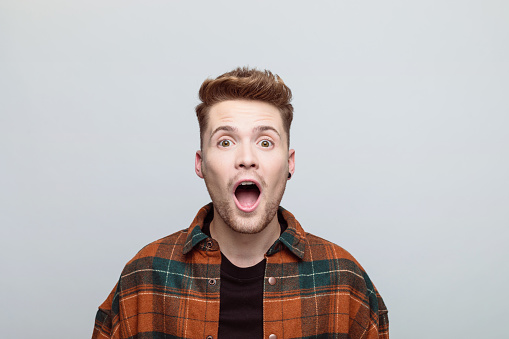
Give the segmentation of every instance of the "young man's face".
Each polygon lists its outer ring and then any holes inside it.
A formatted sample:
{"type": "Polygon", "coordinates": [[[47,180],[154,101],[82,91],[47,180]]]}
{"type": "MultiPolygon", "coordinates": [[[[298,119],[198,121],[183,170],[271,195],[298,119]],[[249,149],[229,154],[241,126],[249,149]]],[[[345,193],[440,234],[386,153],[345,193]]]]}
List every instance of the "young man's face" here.
{"type": "Polygon", "coordinates": [[[218,103],[211,107],[208,116],[208,122],[203,138],[202,150],[196,152],[195,168],[197,175],[204,179],[214,205],[215,218],[219,217],[232,229],[241,233],[257,233],[264,229],[274,219],[285,189],[289,171],[293,175],[294,167],[294,150],[288,150],[287,138],[280,112],[274,105],[258,101],[231,100],[218,103]]]}

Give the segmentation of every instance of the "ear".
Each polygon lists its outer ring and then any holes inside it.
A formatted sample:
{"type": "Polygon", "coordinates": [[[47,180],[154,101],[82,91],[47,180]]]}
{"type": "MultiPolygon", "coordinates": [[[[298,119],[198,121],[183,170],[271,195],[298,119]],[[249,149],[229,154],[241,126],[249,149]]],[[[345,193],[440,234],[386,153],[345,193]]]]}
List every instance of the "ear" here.
{"type": "Polygon", "coordinates": [[[291,173],[292,177],[293,177],[295,170],[295,151],[294,149],[290,149],[289,151],[289,155],[288,162],[289,173],[291,173]]]}
{"type": "Polygon", "coordinates": [[[195,171],[198,176],[203,179],[204,177],[202,171],[202,154],[201,150],[199,150],[196,152],[195,159],[195,171]]]}

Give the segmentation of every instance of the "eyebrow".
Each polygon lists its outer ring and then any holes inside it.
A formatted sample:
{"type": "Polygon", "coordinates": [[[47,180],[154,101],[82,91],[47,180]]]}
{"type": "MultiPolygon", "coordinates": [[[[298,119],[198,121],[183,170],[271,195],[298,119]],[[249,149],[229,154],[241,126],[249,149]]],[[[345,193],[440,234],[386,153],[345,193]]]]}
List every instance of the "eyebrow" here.
{"type": "Polygon", "coordinates": [[[220,126],[215,129],[211,134],[209,141],[212,140],[213,136],[218,132],[221,131],[234,132],[238,131],[238,128],[232,126],[226,125],[224,126],[220,126]]]}
{"type": "Polygon", "coordinates": [[[275,132],[278,136],[280,139],[281,137],[280,133],[273,127],[271,126],[256,126],[258,127],[253,128],[253,132],[258,132],[271,131],[275,132]]]}
{"type": "MultiPolygon", "coordinates": [[[[225,126],[220,126],[218,127],[212,132],[209,140],[212,140],[213,136],[218,132],[220,131],[233,132],[237,132],[238,128],[228,125],[223,125],[225,126]]],[[[257,126],[253,128],[253,132],[257,132],[272,131],[277,134],[280,139],[281,137],[280,133],[274,128],[275,127],[263,125],[261,126],[257,126]]]]}

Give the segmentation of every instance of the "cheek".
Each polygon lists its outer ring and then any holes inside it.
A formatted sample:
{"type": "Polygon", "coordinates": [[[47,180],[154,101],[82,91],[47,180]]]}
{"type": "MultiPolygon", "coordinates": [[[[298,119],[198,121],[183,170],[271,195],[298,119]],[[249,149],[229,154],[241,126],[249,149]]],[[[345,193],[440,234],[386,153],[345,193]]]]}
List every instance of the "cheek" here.
{"type": "Polygon", "coordinates": [[[227,167],[226,167],[224,162],[222,161],[214,161],[212,162],[204,161],[202,165],[202,171],[203,175],[207,177],[212,184],[218,183],[219,184],[222,180],[223,178],[227,176],[227,167]]]}
{"type": "Polygon", "coordinates": [[[272,159],[274,160],[268,162],[269,167],[268,165],[267,169],[270,173],[271,177],[273,177],[273,179],[278,180],[282,178],[285,179],[287,176],[288,168],[288,164],[286,161],[282,161],[279,157],[279,159],[272,159]]]}

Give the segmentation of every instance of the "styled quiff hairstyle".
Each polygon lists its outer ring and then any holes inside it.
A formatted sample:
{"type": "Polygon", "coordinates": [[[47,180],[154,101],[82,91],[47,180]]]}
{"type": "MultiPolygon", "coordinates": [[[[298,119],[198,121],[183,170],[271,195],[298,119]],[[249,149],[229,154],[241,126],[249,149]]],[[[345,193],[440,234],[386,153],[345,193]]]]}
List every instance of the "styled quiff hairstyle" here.
{"type": "Polygon", "coordinates": [[[207,126],[208,120],[208,113],[213,105],[223,101],[232,100],[253,100],[265,102],[273,105],[280,111],[283,123],[287,136],[287,143],[289,147],[290,135],[290,128],[293,117],[293,107],[290,103],[292,96],[290,88],[286,86],[281,78],[267,70],[261,71],[244,67],[239,67],[230,72],[222,74],[215,79],[206,79],[201,86],[199,93],[200,104],[196,106],[196,114],[198,119],[200,130],[200,147],[203,148],[203,136],[207,126]]]}

